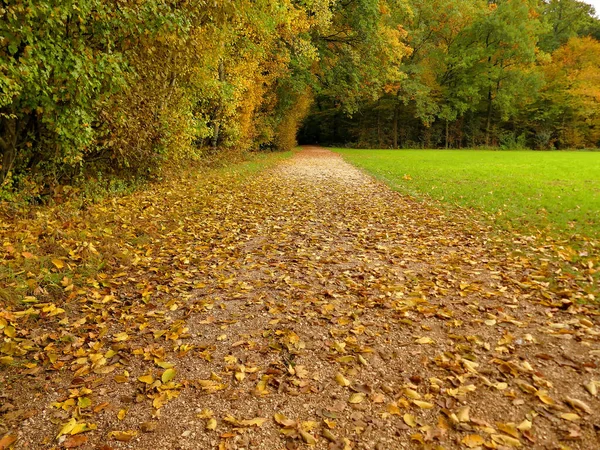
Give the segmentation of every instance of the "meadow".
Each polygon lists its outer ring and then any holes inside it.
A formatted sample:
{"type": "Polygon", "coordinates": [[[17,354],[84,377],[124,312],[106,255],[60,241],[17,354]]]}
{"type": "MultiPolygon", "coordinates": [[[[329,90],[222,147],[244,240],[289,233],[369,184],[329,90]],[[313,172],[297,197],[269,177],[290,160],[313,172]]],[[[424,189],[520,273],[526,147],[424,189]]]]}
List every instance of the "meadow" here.
{"type": "Polygon", "coordinates": [[[349,162],[365,170],[397,191],[417,198],[438,200],[445,205],[471,208],[490,218],[500,227],[522,231],[539,231],[565,237],[577,234],[592,238],[600,237],[600,152],[483,151],[477,150],[364,150],[334,149],[349,162]]]}

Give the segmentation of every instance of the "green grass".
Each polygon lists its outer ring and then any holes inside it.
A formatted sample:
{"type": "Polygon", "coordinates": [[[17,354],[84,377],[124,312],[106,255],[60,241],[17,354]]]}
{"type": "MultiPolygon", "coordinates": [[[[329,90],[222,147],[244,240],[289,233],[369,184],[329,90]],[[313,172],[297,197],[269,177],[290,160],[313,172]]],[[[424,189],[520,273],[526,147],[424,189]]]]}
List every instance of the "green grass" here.
{"type": "Polygon", "coordinates": [[[364,169],[400,192],[419,198],[432,198],[448,204],[475,209],[492,215],[499,226],[530,232],[533,226],[557,236],[568,236],[576,233],[594,239],[600,237],[600,152],[481,151],[475,150],[357,150],[335,149],[349,162],[364,169]]]}

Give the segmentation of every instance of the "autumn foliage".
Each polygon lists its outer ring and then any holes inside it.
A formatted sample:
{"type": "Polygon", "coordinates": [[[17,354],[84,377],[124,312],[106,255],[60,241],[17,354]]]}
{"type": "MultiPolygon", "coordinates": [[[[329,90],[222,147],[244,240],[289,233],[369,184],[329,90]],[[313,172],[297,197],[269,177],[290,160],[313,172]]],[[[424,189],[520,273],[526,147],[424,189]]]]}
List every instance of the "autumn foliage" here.
{"type": "Polygon", "coordinates": [[[6,189],[35,186],[41,192],[44,187],[66,184],[83,177],[98,177],[108,172],[127,177],[159,176],[166,169],[226,151],[290,149],[320,77],[328,77],[340,66],[354,78],[353,91],[357,92],[376,75],[395,71],[377,64],[383,55],[390,61],[401,58],[403,46],[384,2],[361,1],[352,6],[327,0],[299,1],[236,0],[231,2],[154,0],[142,2],[87,0],[70,2],[15,0],[2,3],[0,40],[0,145],[2,157],[0,180],[6,189]]]}
{"type": "Polygon", "coordinates": [[[168,170],[223,153],[292,148],[295,144],[297,131],[308,113],[311,117],[301,136],[305,140],[388,146],[427,146],[526,145],[537,148],[589,147],[598,145],[597,119],[598,25],[591,8],[579,1],[502,0],[497,2],[462,0],[412,0],[405,2],[377,0],[236,0],[228,2],[157,0],[139,2],[96,0],[8,0],[0,8],[0,181],[3,193],[27,188],[39,194],[52,187],[113,173],[123,178],[144,178],[164,175],[168,170]]]}
{"type": "Polygon", "coordinates": [[[364,98],[358,105],[345,101],[353,107],[351,116],[340,105],[339,98],[323,90],[317,98],[309,119],[300,135],[301,141],[340,144],[365,148],[479,147],[511,149],[528,148],[544,150],[599,147],[598,129],[600,105],[596,94],[600,72],[598,53],[600,23],[590,5],[578,0],[503,0],[494,2],[465,0],[410,0],[410,8],[398,12],[395,18],[406,34],[404,41],[411,48],[399,67],[402,75],[384,86],[384,91],[376,98],[364,98]]]}

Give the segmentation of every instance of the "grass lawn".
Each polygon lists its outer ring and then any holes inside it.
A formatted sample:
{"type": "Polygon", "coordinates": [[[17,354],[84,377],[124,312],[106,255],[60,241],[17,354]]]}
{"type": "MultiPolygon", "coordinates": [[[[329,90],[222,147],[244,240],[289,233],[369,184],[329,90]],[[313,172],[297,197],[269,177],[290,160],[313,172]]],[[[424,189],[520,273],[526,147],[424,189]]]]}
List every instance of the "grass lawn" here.
{"type": "Polygon", "coordinates": [[[448,203],[477,209],[493,215],[499,226],[527,231],[533,227],[543,229],[550,233],[565,236],[577,233],[594,239],[600,237],[600,152],[483,151],[473,150],[359,150],[335,149],[349,162],[364,169],[400,192],[420,198],[428,197],[448,203]]]}

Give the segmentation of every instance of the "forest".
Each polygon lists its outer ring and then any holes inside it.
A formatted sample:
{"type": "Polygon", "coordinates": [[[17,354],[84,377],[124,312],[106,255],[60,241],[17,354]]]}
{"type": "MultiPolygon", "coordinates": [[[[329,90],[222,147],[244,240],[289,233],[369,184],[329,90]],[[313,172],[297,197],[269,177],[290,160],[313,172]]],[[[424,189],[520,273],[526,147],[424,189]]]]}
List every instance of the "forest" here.
{"type": "Polygon", "coordinates": [[[0,0],[0,450],[126,450],[400,450],[592,450],[600,443],[600,150],[600,86],[600,20],[590,4],[571,0],[0,0]]]}
{"type": "Polygon", "coordinates": [[[596,148],[600,142],[600,24],[591,5],[575,0],[278,0],[189,1],[185,0],[110,1],[104,0],[4,0],[0,5],[0,198],[10,198],[10,191],[42,192],[52,187],[112,176],[126,179],[157,178],[190,163],[251,151],[289,150],[299,142],[387,148],[482,147],[550,149],[596,148]]]}

